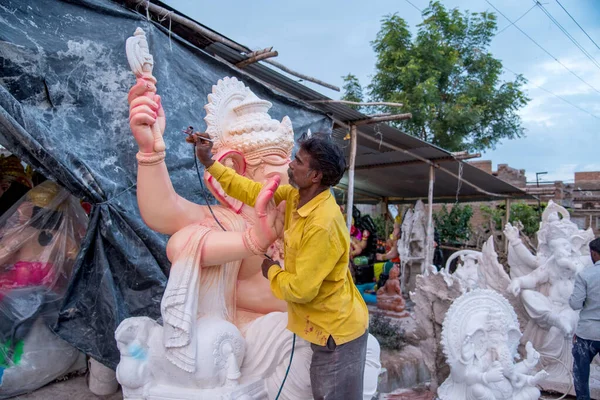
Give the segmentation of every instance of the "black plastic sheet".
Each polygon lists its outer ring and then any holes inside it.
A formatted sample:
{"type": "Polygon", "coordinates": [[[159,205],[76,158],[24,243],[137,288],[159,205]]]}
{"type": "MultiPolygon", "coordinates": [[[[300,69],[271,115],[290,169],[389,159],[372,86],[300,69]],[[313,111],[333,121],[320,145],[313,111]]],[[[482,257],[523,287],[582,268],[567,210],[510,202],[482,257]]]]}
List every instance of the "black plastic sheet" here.
{"type": "Polygon", "coordinates": [[[56,181],[76,196],[93,204],[89,224],[58,321],[54,328],[58,335],[102,363],[114,368],[118,362],[119,355],[114,338],[114,330],[124,318],[143,315],[158,318],[160,314],[160,302],[170,265],[165,255],[166,237],[152,231],[143,223],[138,210],[135,191],[137,146],[129,130],[127,92],[135,79],[128,66],[125,51],[125,42],[138,26],[145,30],[155,63],[154,73],[167,117],[165,140],[167,147],[166,161],[176,192],[196,203],[205,203],[194,167],[193,152],[180,131],[190,125],[199,130],[205,129],[203,107],[214,83],[226,76],[237,76],[259,96],[272,102],[271,116],[280,120],[285,115],[290,116],[297,137],[309,130],[330,132],[332,124],[329,118],[315,110],[286,97],[237,72],[137,13],[117,3],[105,1],[0,0],[0,143],[49,178],[56,181]]]}

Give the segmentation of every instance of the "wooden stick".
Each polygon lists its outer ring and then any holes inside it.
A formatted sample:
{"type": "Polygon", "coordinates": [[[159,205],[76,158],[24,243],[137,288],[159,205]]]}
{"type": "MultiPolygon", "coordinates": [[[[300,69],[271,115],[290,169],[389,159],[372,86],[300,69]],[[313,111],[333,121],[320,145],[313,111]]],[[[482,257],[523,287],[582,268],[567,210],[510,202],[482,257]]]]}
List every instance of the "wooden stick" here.
{"type": "Polygon", "coordinates": [[[335,91],[340,92],[340,88],[334,85],[329,84],[317,79],[300,73],[292,70],[277,62],[272,60],[265,60],[265,63],[272,65],[285,72],[291,75],[295,76],[304,80],[306,80],[335,91]]]}
{"type": "Polygon", "coordinates": [[[350,122],[356,126],[367,125],[375,123],[393,121],[405,120],[413,118],[411,113],[406,113],[404,114],[398,114],[386,116],[378,116],[363,120],[356,121],[350,122]]]}
{"type": "Polygon", "coordinates": [[[403,107],[403,103],[383,102],[358,102],[342,100],[313,100],[307,102],[314,104],[321,103],[337,103],[354,105],[363,106],[373,106],[377,105],[384,106],[399,107],[403,107]]]}
{"type": "Polygon", "coordinates": [[[257,55],[268,52],[272,51],[273,47],[272,46],[261,50],[257,50],[247,54],[245,55],[249,58],[254,56],[257,55]]]}
{"type": "Polygon", "coordinates": [[[366,116],[369,118],[378,117],[389,116],[394,115],[391,113],[383,113],[379,114],[370,114],[366,116]]]}
{"type": "Polygon", "coordinates": [[[237,63],[236,66],[237,67],[241,69],[258,61],[263,60],[267,58],[279,56],[277,51],[270,51],[266,52],[262,51],[262,52],[237,63]]]}
{"type": "MultiPolygon", "coordinates": [[[[184,26],[216,42],[221,43],[242,53],[251,54],[252,50],[244,46],[238,44],[190,20],[175,13],[170,13],[171,20],[184,26]]],[[[272,60],[264,60],[264,62],[272,65],[289,74],[339,92],[340,88],[336,86],[328,84],[315,78],[294,71],[272,60]]],[[[132,9],[138,6],[148,7],[148,11],[160,16],[170,12],[169,10],[145,0],[128,0],[127,3],[133,5],[132,9]]]]}

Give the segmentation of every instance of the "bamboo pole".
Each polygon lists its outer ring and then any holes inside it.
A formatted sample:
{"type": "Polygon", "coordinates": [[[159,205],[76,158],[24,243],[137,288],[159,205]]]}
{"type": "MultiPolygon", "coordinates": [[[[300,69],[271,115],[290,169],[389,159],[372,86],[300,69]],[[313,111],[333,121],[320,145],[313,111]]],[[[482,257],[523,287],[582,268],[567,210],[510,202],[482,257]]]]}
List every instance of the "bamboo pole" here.
{"type": "Polygon", "coordinates": [[[307,102],[313,104],[332,103],[336,103],[353,105],[362,106],[374,106],[378,105],[383,106],[399,107],[403,107],[403,103],[383,102],[358,102],[343,100],[313,100],[307,102]]]}
{"type": "Polygon", "coordinates": [[[399,114],[384,116],[378,116],[372,117],[368,119],[356,121],[351,121],[352,124],[357,126],[366,125],[383,122],[395,121],[411,119],[413,115],[410,113],[403,114],[399,114]]]}
{"type": "Polygon", "coordinates": [[[295,76],[304,80],[306,80],[335,91],[340,92],[340,88],[336,86],[322,81],[304,74],[294,71],[275,61],[271,60],[265,60],[265,63],[272,65],[285,72],[291,75],[295,76]]]}
{"type": "Polygon", "coordinates": [[[354,173],[355,163],[357,148],[357,128],[353,124],[350,128],[351,142],[348,176],[348,194],[346,210],[347,227],[349,232],[351,228],[352,222],[352,216],[354,196],[354,173]]]}
{"type": "Polygon", "coordinates": [[[235,64],[235,66],[241,69],[245,67],[261,60],[264,60],[271,57],[275,57],[279,55],[277,51],[261,51],[261,52],[257,54],[239,62],[239,63],[235,64]]]}
{"type": "Polygon", "coordinates": [[[428,211],[427,228],[425,261],[421,268],[421,273],[424,273],[425,269],[429,267],[432,263],[432,254],[434,230],[433,225],[433,209],[433,196],[435,176],[435,170],[433,165],[430,165],[429,174],[428,206],[428,211]]]}
{"type": "MultiPolygon", "coordinates": [[[[247,54],[253,53],[250,49],[232,41],[213,31],[202,26],[197,23],[182,16],[172,12],[147,0],[128,0],[129,4],[133,5],[132,9],[139,6],[146,8],[150,12],[157,15],[169,15],[172,21],[182,25],[216,42],[223,44],[240,52],[247,54]]],[[[281,64],[271,60],[267,59],[264,62],[272,65],[289,74],[339,92],[340,88],[317,79],[297,72],[286,67],[281,64]]]]}

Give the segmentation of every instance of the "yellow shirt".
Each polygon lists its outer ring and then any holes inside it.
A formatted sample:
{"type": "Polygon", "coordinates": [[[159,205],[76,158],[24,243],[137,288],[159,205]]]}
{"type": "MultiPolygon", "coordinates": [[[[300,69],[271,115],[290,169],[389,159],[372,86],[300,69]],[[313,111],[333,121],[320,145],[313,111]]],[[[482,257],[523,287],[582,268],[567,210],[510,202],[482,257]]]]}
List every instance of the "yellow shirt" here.
{"type": "MultiPolygon", "coordinates": [[[[286,200],[284,243],[285,270],[274,266],[270,268],[268,275],[272,291],[276,297],[286,301],[288,305],[288,329],[312,343],[324,346],[330,334],[338,345],[354,340],[364,334],[368,326],[368,311],[365,303],[353,282],[349,268],[350,237],[341,212],[332,194],[326,190],[298,209],[299,195],[298,190],[289,185],[281,185],[274,194],[275,203],[286,200]]],[[[207,170],[220,184],[227,194],[253,207],[263,185],[238,175],[234,170],[216,162],[207,170]]]]}

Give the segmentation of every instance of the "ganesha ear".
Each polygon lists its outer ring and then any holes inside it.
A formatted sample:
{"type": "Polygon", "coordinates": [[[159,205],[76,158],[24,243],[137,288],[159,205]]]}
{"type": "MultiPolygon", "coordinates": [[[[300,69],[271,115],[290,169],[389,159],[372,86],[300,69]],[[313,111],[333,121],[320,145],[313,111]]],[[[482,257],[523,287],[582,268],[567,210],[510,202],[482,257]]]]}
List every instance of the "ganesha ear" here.
{"type": "MultiPolygon", "coordinates": [[[[240,213],[243,206],[242,202],[226,194],[217,180],[205,170],[204,178],[208,188],[215,198],[223,205],[231,209],[236,213],[240,213]]],[[[239,175],[245,175],[246,169],[246,162],[243,154],[237,151],[227,150],[218,153],[212,157],[213,159],[221,163],[227,167],[234,169],[239,175]]]]}

